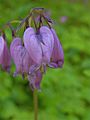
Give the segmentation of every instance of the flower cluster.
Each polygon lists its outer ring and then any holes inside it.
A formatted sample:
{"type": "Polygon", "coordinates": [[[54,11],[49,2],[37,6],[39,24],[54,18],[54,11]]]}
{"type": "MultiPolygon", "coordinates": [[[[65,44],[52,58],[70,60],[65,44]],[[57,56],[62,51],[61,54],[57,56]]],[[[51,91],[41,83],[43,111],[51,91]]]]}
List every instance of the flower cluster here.
{"type": "Polygon", "coordinates": [[[5,70],[9,71],[11,64],[11,60],[12,58],[16,66],[16,70],[14,74],[14,76],[18,76],[16,75],[21,74],[24,78],[26,75],[28,79],[32,90],[35,89],[40,89],[40,83],[42,79],[43,75],[48,67],[55,68],[60,68],[63,66],[64,60],[64,55],[63,51],[62,46],[57,36],[55,31],[51,26],[52,21],[51,20],[45,12],[43,8],[36,8],[31,11],[30,15],[23,20],[18,28],[22,26],[21,25],[25,23],[24,29],[24,33],[22,38],[14,36],[10,46],[10,53],[7,46],[7,44],[6,40],[3,36],[2,34],[0,37],[0,63],[5,70]],[[34,23],[35,27],[31,24],[30,23],[30,18],[34,23]],[[44,25],[44,23],[46,20],[47,25],[44,25]]]}

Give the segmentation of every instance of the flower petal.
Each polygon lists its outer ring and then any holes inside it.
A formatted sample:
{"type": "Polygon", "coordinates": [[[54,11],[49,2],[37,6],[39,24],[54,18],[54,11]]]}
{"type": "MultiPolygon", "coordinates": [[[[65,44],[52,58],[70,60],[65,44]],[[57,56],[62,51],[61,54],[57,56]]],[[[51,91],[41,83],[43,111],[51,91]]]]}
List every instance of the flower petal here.
{"type": "Polygon", "coordinates": [[[51,56],[53,50],[54,44],[54,38],[52,33],[50,29],[46,26],[42,26],[40,29],[40,33],[42,37],[43,43],[44,41],[45,47],[46,45],[49,50],[51,56]]]}
{"type": "Polygon", "coordinates": [[[0,36],[0,65],[2,62],[2,56],[4,48],[4,40],[2,36],[0,36]]]}
{"type": "Polygon", "coordinates": [[[41,35],[41,39],[42,39],[43,43],[41,42],[42,53],[43,52],[43,60],[42,61],[46,63],[49,63],[50,62],[51,54],[52,54],[53,46],[54,46],[54,38],[53,38],[52,32],[50,31],[50,29],[47,27],[46,26],[43,26],[40,28],[40,35],[41,35]],[[44,44],[43,44],[44,43],[44,44]]]}
{"type": "Polygon", "coordinates": [[[40,89],[40,85],[42,78],[42,73],[39,71],[37,71],[36,74],[35,87],[38,89],[40,89]]]}
{"type": "Polygon", "coordinates": [[[29,53],[29,54],[35,63],[40,64],[42,59],[42,51],[38,40],[35,33],[33,28],[29,27],[29,29],[28,27],[24,33],[24,38],[23,36],[24,40],[24,43],[25,47],[29,53]]]}
{"type": "MultiPolygon", "coordinates": [[[[57,67],[62,67],[62,66],[64,62],[64,54],[61,43],[60,42],[58,38],[54,29],[51,29],[52,35],[53,33],[54,41],[54,48],[52,53],[51,62],[53,62],[57,64],[57,67]]],[[[54,66],[53,65],[53,67],[54,67],[54,66]]]]}
{"type": "Polygon", "coordinates": [[[22,75],[24,73],[28,73],[29,72],[29,68],[31,63],[31,59],[26,49],[22,46],[17,46],[16,50],[18,51],[15,52],[14,61],[16,65],[16,70],[19,74],[21,71],[22,75]],[[15,58],[15,56],[16,56],[16,57],[15,58]]]}
{"type": "Polygon", "coordinates": [[[28,81],[29,79],[30,85],[32,90],[36,89],[40,89],[40,85],[42,78],[42,74],[40,70],[37,71],[33,73],[33,74],[28,76],[28,81]]]}
{"type": "Polygon", "coordinates": [[[33,62],[31,58],[30,57],[28,52],[24,46],[22,46],[21,39],[19,38],[17,38],[12,41],[14,42],[12,42],[10,47],[11,55],[13,59],[16,66],[16,73],[13,75],[17,75],[19,73],[23,73],[21,74],[28,73],[29,72],[29,68],[31,64],[32,66],[32,62],[33,62]]]}
{"type": "Polygon", "coordinates": [[[34,73],[32,72],[36,72],[40,67],[40,65],[34,64],[32,66],[31,64],[29,71],[29,75],[32,74],[34,73]]]}
{"type": "Polygon", "coordinates": [[[7,45],[6,41],[2,38],[4,37],[0,37],[0,64],[2,64],[3,69],[9,72],[10,70],[11,58],[7,45]]]}
{"type": "Polygon", "coordinates": [[[21,38],[17,37],[18,38],[14,38],[10,46],[10,50],[11,56],[14,56],[15,50],[16,47],[20,45],[22,45],[22,43],[21,38]]]}

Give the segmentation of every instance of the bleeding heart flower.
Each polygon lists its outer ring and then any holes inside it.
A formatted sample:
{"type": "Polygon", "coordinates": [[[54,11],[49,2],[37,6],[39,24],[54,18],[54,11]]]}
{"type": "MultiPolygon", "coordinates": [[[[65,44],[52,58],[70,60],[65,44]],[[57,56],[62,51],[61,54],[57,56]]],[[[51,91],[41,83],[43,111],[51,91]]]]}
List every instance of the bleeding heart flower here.
{"type": "MultiPolygon", "coordinates": [[[[29,82],[32,89],[32,90],[36,89],[40,89],[40,85],[43,75],[46,71],[47,70],[47,66],[55,68],[63,67],[62,66],[64,62],[64,55],[63,51],[62,46],[54,30],[51,26],[52,22],[52,21],[48,14],[44,8],[34,8],[27,17],[23,19],[17,28],[15,29],[11,24],[13,21],[7,23],[4,27],[10,26],[8,27],[11,29],[12,35],[14,38],[10,46],[10,54],[9,52],[6,41],[5,40],[5,35],[4,30],[0,30],[0,32],[2,36],[0,36],[0,63],[4,69],[8,71],[10,69],[11,57],[12,57],[16,67],[16,72],[15,70],[14,76],[16,76],[18,74],[22,74],[23,78],[24,76],[28,77],[29,82]],[[18,30],[22,28],[23,24],[25,29],[23,37],[23,42],[20,37],[15,37],[18,30]],[[31,20],[34,24],[34,28],[32,27],[31,26],[31,20]],[[45,21],[47,25],[48,26],[43,26],[44,24],[45,21]]],[[[68,18],[63,17],[62,21],[65,22],[65,20],[68,18]]]]}
{"type": "Polygon", "coordinates": [[[43,64],[48,64],[50,61],[51,56],[53,49],[54,43],[54,39],[52,33],[48,27],[44,26],[42,26],[36,34],[34,30],[32,27],[27,28],[25,32],[24,33],[24,43],[25,47],[27,50],[30,56],[36,64],[40,65],[43,64]]]}
{"type": "Polygon", "coordinates": [[[22,73],[22,75],[29,72],[29,70],[30,66],[33,62],[29,55],[27,50],[26,49],[22,44],[22,42],[20,38],[14,38],[14,39],[11,44],[10,49],[11,55],[13,59],[16,66],[16,70],[15,75],[19,74],[17,73],[22,73]]]}
{"type": "Polygon", "coordinates": [[[7,44],[3,37],[1,35],[0,38],[0,64],[1,64],[3,69],[9,72],[10,71],[11,57],[8,49],[7,44]]]}
{"type": "Polygon", "coordinates": [[[49,65],[50,67],[59,68],[57,67],[62,67],[62,66],[64,62],[64,54],[61,43],[60,42],[56,34],[55,30],[51,28],[51,31],[53,35],[54,39],[54,47],[51,58],[51,63],[49,65]]]}

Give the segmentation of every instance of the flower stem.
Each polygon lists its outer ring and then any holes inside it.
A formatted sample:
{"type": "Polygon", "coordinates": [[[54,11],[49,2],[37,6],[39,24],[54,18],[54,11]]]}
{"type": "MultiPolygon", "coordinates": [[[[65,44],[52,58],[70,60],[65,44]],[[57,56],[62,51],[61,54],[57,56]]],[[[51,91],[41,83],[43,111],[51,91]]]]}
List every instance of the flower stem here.
{"type": "Polygon", "coordinates": [[[34,120],[38,120],[38,100],[37,91],[36,88],[33,92],[34,105],[34,120]]]}

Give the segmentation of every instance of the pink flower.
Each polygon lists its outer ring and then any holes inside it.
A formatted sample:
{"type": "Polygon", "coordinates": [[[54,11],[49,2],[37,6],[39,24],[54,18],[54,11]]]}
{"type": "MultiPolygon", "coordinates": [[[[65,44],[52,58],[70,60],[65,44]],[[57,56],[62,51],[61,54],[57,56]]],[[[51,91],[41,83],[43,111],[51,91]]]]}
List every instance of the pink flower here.
{"type": "Polygon", "coordinates": [[[1,35],[0,38],[0,64],[1,64],[3,69],[9,72],[10,71],[11,57],[8,49],[7,44],[3,37],[1,35]]]}
{"type": "Polygon", "coordinates": [[[54,39],[54,46],[51,58],[51,63],[49,65],[50,67],[59,68],[57,67],[62,67],[62,66],[64,62],[64,54],[62,46],[59,39],[58,40],[58,36],[56,34],[55,30],[51,28],[51,31],[53,35],[54,39]]]}
{"type": "Polygon", "coordinates": [[[39,70],[35,72],[31,75],[28,75],[28,79],[30,84],[30,86],[32,90],[36,89],[40,89],[40,85],[42,78],[43,75],[41,71],[39,70]]]}
{"type": "Polygon", "coordinates": [[[13,59],[16,66],[16,70],[15,75],[18,75],[16,74],[21,73],[22,75],[29,72],[30,64],[31,66],[33,62],[29,55],[27,50],[26,49],[22,44],[22,42],[20,38],[14,38],[14,39],[11,44],[10,49],[11,55],[13,59]]]}
{"type": "Polygon", "coordinates": [[[54,39],[52,33],[48,27],[44,26],[43,26],[39,29],[38,33],[35,32],[33,28],[30,27],[26,29],[26,31],[24,33],[24,43],[25,47],[27,50],[30,56],[36,64],[40,65],[43,64],[48,64],[50,61],[51,56],[53,49],[54,43],[54,39]]]}

